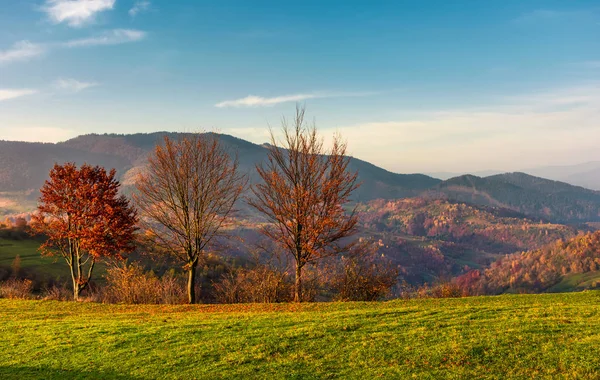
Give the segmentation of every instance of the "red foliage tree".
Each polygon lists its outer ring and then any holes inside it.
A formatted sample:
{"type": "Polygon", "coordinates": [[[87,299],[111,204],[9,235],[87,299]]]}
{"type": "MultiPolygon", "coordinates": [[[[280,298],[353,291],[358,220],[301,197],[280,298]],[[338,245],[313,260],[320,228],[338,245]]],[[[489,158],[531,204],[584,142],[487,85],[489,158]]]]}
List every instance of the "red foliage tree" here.
{"type": "Polygon", "coordinates": [[[115,169],[107,173],[105,169],[84,164],[79,170],[73,162],[62,165],[56,164],[50,172],[49,178],[42,187],[37,213],[33,216],[32,223],[34,230],[47,236],[47,240],[40,248],[42,254],[52,255],[61,254],[69,266],[73,284],[74,300],[78,299],[80,294],[89,284],[96,261],[103,257],[120,257],[124,253],[131,252],[134,248],[133,240],[138,219],[137,213],[125,196],[119,194],[120,183],[115,179],[115,169]]]}

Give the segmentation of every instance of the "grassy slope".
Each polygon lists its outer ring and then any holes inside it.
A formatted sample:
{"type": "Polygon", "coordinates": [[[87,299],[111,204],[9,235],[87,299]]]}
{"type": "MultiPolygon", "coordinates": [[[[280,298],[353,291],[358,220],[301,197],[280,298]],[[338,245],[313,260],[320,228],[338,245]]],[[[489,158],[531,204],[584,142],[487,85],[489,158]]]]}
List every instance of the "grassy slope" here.
{"type": "Polygon", "coordinates": [[[600,271],[595,271],[591,272],[579,273],[565,275],[560,282],[549,289],[548,292],[558,292],[575,291],[579,291],[583,290],[587,288],[593,288],[597,286],[596,283],[600,282],[600,271]]]}
{"type": "MultiPolygon", "coordinates": [[[[34,278],[41,282],[53,281],[66,282],[70,281],[69,267],[61,255],[51,256],[42,256],[39,251],[40,242],[33,240],[18,240],[4,239],[0,238],[0,267],[4,267],[9,268],[17,255],[20,255],[22,275],[29,278],[34,278]]],[[[95,265],[93,276],[94,282],[100,283],[104,282],[103,277],[106,272],[106,266],[104,262],[100,262],[95,265]]]]}
{"type": "Polygon", "coordinates": [[[46,274],[52,277],[63,276],[68,276],[68,270],[66,265],[61,257],[43,257],[38,250],[40,243],[34,240],[16,240],[0,239],[0,266],[9,267],[18,254],[21,259],[21,268],[34,270],[34,271],[46,274]]]}
{"type": "Polygon", "coordinates": [[[0,359],[0,379],[40,378],[48,379],[91,378],[328,378],[457,378],[597,378],[600,362],[600,292],[580,293],[466,298],[462,299],[397,301],[383,303],[308,304],[304,305],[138,306],[65,303],[50,301],[22,301],[0,300],[0,332],[3,341],[0,359]]]}

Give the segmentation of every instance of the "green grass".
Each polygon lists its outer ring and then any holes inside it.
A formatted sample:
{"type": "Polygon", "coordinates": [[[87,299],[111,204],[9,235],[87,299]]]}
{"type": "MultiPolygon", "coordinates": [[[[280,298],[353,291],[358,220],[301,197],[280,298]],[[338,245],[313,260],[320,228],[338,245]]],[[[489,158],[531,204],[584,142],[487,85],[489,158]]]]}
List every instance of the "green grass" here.
{"type": "Polygon", "coordinates": [[[583,378],[596,379],[600,377],[600,292],[534,295],[512,295],[458,299],[397,301],[382,303],[358,303],[247,305],[148,306],[108,305],[88,303],[0,300],[0,333],[2,337],[0,360],[0,379],[49,379],[92,378],[113,379],[318,378],[415,378],[419,379],[538,378],[583,378]]]}
{"type": "MultiPolygon", "coordinates": [[[[27,277],[34,278],[39,282],[56,281],[60,283],[69,283],[70,279],[69,267],[61,255],[51,256],[42,256],[38,249],[41,243],[32,239],[20,240],[16,240],[0,238],[0,267],[10,268],[16,256],[20,256],[21,262],[20,267],[27,277]]],[[[106,263],[100,262],[95,265],[93,276],[93,281],[97,283],[103,283],[106,272],[106,263]]]]}
{"type": "Polygon", "coordinates": [[[551,292],[557,292],[576,291],[580,290],[597,288],[600,281],[600,271],[593,271],[591,272],[568,274],[563,277],[559,283],[551,287],[548,291],[551,292]]]}
{"type": "Polygon", "coordinates": [[[64,276],[68,276],[68,269],[61,256],[53,257],[43,257],[38,250],[40,243],[34,240],[12,240],[0,238],[0,266],[10,267],[16,256],[19,255],[21,259],[21,269],[29,269],[35,272],[46,274],[53,277],[64,276]]]}

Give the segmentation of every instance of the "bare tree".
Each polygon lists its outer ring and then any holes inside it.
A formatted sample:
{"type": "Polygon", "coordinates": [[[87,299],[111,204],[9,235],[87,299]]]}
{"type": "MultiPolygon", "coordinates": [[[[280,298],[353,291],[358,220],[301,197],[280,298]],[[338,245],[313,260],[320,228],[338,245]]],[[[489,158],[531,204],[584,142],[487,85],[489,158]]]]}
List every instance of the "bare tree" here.
{"type": "Polygon", "coordinates": [[[315,263],[321,258],[343,252],[348,250],[345,238],[356,232],[357,215],[352,210],[348,215],[343,208],[349,203],[352,192],[358,188],[357,173],[352,173],[347,170],[350,159],[346,154],[346,143],[341,141],[340,135],[335,135],[330,150],[326,150],[314,124],[310,126],[306,125],[304,120],[305,108],[297,108],[292,127],[284,118],[282,123],[284,140],[280,145],[271,130],[271,142],[267,162],[256,167],[263,182],[252,187],[253,196],[248,203],[266,217],[270,223],[263,227],[263,233],[277,243],[295,260],[295,276],[294,299],[297,303],[302,301],[302,269],[306,264],[315,263]]]}
{"type": "Polygon", "coordinates": [[[244,190],[247,182],[246,177],[239,172],[237,158],[232,158],[216,137],[205,134],[192,134],[175,141],[165,136],[163,145],[157,145],[153,153],[149,158],[147,169],[139,175],[136,184],[137,192],[134,196],[146,227],[151,232],[157,243],[181,260],[188,275],[188,303],[195,303],[195,282],[196,270],[200,259],[207,249],[211,248],[217,237],[223,234],[226,226],[231,220],[235,204],[244,190]]]}

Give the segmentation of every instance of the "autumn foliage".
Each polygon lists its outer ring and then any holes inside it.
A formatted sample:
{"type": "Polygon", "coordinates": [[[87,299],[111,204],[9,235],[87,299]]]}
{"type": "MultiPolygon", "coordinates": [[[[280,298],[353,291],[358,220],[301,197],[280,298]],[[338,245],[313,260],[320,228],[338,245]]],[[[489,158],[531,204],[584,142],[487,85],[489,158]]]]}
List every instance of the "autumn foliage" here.
{"type": "Polygon", "coordinates": [[[40,248],[43,254],[52,255],[61,254],[69,266],[73,285],[74,298],[78,299],[81,292],[89,285],[96,262],[103,257],[120,257],[134,249],[133,243],[137,220],[137,214],[126,197],[119,194],[120,183],[115,179],[115,169],[107,173],[105,169],[84,164],[80,169],[73,162],[62,165],[57,165],[50,171],[49,178],[42,187],[38,210],[32,221],[32,226],[36,232],[43,234],[48,238],[40,248]]]}
{"type": "Polygon", "coordinates": [[[358,216],[353,212],[348,214],[344,208],[350,201],[350,197],[353,191],[358,188],[357,174],[347,171],[350,158],[346,154],[346,144],[336,135],[330,150],[325,149],[322,140],[318,135],[315,126],[307,126],[304,120],[304,109],[297,109],[296,115],[291,127],[284,118],[283,125],[284,142],[280,145],[272,131],[267,163],[256,167],[262,182],[252,187],[253,196],[248,203],[268,219],[268,223],[261,231],[280,246],[292,257],[295,264],[295,291],[294,300],[298,302],[302,301],[302,269],[308,264],[313,264],[322,258],[348,251],[348,244],[345,238],[355,233],[358,216]]]}
{"type": "Polygon", "coordinates": [[[490,294],[498,294],[506,292],[517,293],[543,292],[558,284],[565,276],[596,271],[600,270],[600,230],[575,237],[567,241],[560,240],[554,244],[533,251],[517,253],[505,256],[492,263],[488,268],[472,271],[461,276],[455,280],[465,294],[471,295],[490,294]]]}

